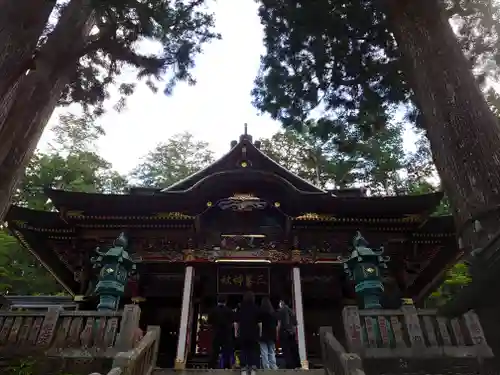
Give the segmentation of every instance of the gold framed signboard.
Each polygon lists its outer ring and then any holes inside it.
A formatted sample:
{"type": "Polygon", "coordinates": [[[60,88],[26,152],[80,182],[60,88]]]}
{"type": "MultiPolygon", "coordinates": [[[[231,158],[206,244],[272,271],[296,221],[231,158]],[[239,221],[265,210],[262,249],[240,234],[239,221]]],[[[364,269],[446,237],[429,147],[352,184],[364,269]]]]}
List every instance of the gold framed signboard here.
{"type": "Polygon", "coordinates": [[[243,294],[248,291],[250,291],[257,295],[268,295],[270,292],[270,271],[268,267],[219,267],[217,271],[217,294],[243,294]]]}

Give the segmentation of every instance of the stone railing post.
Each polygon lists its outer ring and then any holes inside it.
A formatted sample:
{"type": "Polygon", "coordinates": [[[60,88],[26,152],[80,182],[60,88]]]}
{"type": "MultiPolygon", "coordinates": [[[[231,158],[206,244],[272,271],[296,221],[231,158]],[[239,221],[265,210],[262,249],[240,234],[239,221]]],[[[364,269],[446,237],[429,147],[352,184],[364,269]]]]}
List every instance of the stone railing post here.
{"type": "Polygon", "coordinates": [[[139,326],[140,314],[141,311],[139,305],[125,305],[120,326],[120,332],[116,344],[116,348],[121,351],[127,351],[133,348],[135,336],[136,331],[139,326]]]}
{"type": "Polygon", "coordinates": [[[425,347],[425,343],[422,329],[420,323],[417,310],[414,305],[402,305],[401,309],[404,315],[404,323],[409,337],[410,343],[412,348],[419,349],[425,347]]]}
{"type": "Polygon", "coordinates": [[[487,343],[479,318],[475,312],[472,310],[463,315],[464,321],[476,351],[476,355],[481,358],[490,357],[494,356],[492,350],[487,343]]]}
{"type": "Polygon", "coordinates": [[[349,353],[345,352],[345,348],[338,342],[333,334],[331,327],[320,327],[320,335],[322,355],[323,365],[327,375],[365,375],[362,364],[361,357],[356,353],[349,353]]]}
{"type": "Polygon", "coordinates": [[[152,352],[151,358],[152,362],[152,367],[155,367],[156,365],[158,355],[160,339],[161,332],[161,328],[158,326],[148,326],[148,332],[151,331],[155,332],[155,337],[156,337],[155,341],[153,345],[154,345],[152,352]]]}
{"type": "Polygon", "coordinates": [[[347,346],[348,351],[360,354],[364,349],[364,340],[362,327],[358,307],[356,306],[345,306],[342,314],[347,346]]]}
{"type": "Polygon", "coordinates": [[[47,312],[45,315],[36,344],[37,346],[44,347],[49,347],[51,344],[55,335],[60,313],[62,309],[61,307],[49,307],[47,312]]]}

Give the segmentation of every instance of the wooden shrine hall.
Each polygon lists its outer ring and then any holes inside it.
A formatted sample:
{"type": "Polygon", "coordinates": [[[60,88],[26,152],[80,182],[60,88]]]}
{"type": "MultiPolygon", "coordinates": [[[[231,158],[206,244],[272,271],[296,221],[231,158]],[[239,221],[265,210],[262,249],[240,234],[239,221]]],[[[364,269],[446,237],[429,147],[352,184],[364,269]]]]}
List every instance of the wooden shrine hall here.
{"type": "Polygon", "coordinates": [[[72,296],[85,296],[86,308],[95,308],[96,301],[92,294],[96,279],[90,260],[96,248],[107,249],[122,231],[130,241],[128,250],[137,265],[137,277],[129,281],[123,303],[135,302],[141,305],[141,323],[161,326],[160,355],[161,366],[182,368],[206,362],[210,341],[206,321],[207,311],[214,306],[218,294],[227,295],[230,306],[236,306],[245,291],[252,290],[258,297],[268,295],[275,305],[281,297],[287,300],[297,314],[299,352],[303,366],[307,368],[320,355],[319,326],[332,326],[336,337],[344,338],[341,314],[343,306],[357,303],[353,285],[344,272],[341,257],[350,253],[354,234],[359,230],[372,247],[383,246],[390,260],[383,276],[384,286],[383,307],[398,308],[402,298],[412,298],[417,305],[437,287],[445,271],[460,256],[455,237],[452,217],[431,217],[442,198],[442,193],[408,196],[367,197],[362,189],[325,191],[294,175],[266,156],[249,134],[243,134],[226,155],[203,170],[165,189],[132,188],[127,195],[95,194],[49,189],[45,192],[57,210],[50,212],[38,211],[15,206],[11,207],[7,219],[9,230],[47,269],[72,296]]]}

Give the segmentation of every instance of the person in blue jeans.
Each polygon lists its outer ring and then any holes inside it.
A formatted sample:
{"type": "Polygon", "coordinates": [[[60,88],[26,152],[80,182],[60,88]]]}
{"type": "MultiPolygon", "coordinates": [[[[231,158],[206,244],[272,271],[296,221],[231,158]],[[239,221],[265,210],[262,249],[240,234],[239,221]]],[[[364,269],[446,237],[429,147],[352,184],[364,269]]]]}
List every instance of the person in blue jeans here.
{"type": "Polygon", "coordinates": [[[275,345],[278,332],[277,329],[278,321],[271,302],[268,297],[263,297],[261,304],[261,335],[259,340],[261,361],[263,369],[269,369],[276,370],[278,367],[276,362],[275,345]]]}

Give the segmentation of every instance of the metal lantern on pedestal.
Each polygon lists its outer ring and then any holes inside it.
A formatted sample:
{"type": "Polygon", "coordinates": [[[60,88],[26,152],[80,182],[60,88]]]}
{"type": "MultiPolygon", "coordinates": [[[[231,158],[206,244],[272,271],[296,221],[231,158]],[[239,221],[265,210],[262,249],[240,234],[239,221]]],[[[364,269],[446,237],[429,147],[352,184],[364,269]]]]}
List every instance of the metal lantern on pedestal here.
{"type": "Polygon", "coordinates": [[[96,250],[98,256],[91,259],[94,268],[99,268],[98,282],[94,291],[95,294],[99,296],[99,303],[97,309],[101,311],[106,310],[117,310],[120,299],[124,295],[125,287],[130,276],[136,272],[136,265],[130,257],[126,250],[128,243],[124,233],[121,233],[117,239],[113,242],[113,247],[106,252],[100,252],[98,247],[96,250]]]}
{"type": "Polygon", "coordinates": [[[390,257],[382,255],[384,251],[383,247],[376,249],[369,248],[368,243],[359,231],[353,239],[353,245],[354,249],[348,257],[342,259],[344,266],[344,270],[355,283],[355,293],[362,298],[364,308],[368,309],[373,308],[381,308],[380,297],[384,290],[384,286],[382,280],[381,269],[387,268],[387,263],[390,259],[390,257]]]}

